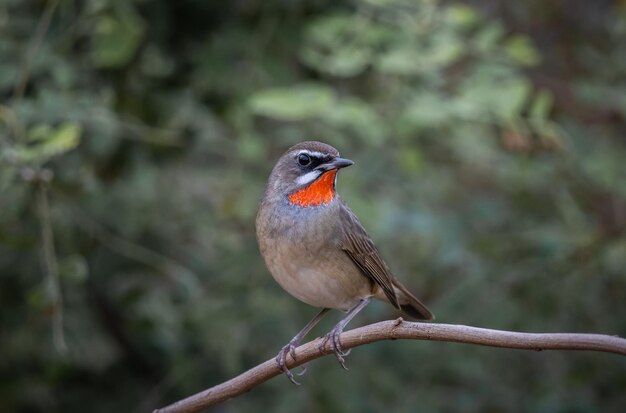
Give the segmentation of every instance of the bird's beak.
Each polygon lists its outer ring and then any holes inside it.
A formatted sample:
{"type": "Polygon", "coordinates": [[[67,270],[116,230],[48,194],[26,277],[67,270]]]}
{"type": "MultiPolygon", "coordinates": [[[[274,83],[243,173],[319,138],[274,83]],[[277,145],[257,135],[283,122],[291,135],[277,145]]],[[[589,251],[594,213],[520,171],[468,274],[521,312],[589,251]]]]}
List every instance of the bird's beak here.
{"type": "Polygon", "coordinates": [[[354,162],[348,159],[337,157],[331,161],[320,165],[314,169],[326,172],[332,170],[344,168],[350,166],[354,164],[354,162]]]}

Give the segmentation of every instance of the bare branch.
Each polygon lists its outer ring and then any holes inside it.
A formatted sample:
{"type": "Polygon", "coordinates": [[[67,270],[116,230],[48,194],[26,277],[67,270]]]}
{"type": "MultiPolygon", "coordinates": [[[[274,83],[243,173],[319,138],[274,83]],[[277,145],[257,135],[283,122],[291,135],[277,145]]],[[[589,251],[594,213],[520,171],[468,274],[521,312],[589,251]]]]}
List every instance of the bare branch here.
{"type": "MultiPolygon", "coordinates": [[[[55,249],[54,238],[50,214],[50,208],[48,198],[47,183],[39,177],[37,206],[41,228],[42,244],[42,256],[44,267],[46,274],[46,284],[52,321],[52,330],[53,342],[55,347],[59,353],[63,354],[67,353],[67,345],[65,340],[63,316],[63,297],[60,283],[58,262],[55,249]]],[[[40,170],[39,175],[43,174],[40,170]]]]}
{"type": "Polygon", "coordinates": [[[14,86],[13,95],[14,99],[20,100],[24,94],[29,79],[32,62],[47,32],[55,11],[61,0],[53,0],[48,2],[40,18],[26,53],[25,59],[17,81],[14,86]]]}
{"type": "MultiPolygon", "coordinates": [[[[413,322],[405,322],[401,317],[394,321],[384,321],[348,331],[341,335],[342,348],[347,349],[382,340],[408,339],[465,343],[496,347],[533,350],[574,350],[607,352],[626,355],[626,339],[615,336],[596,334],[554,333],[525,333],[496,330],[457,325],[413,322]]],[[[154,413],[189,413],[198,412],[205,408],[235,397],[282,373],[273,358],[232,379],[163,408],[155,410],[154,413]]],[[[318,349],[319,338],[296,348],[297,361],[288,356],[287,364],[290,369],[323,356],[318,349]]]]}

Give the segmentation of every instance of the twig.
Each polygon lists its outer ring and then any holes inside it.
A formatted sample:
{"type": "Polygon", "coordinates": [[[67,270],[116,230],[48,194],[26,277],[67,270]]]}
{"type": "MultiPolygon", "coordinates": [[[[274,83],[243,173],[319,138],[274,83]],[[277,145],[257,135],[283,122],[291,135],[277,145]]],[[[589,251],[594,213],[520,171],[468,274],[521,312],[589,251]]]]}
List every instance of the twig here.
{"type": "Polygon", "coordinates": [[[143,121],[127,115],[112,114],[110,111],[102,109],[96,109],[86,112],[85,117],[81,116],[78,118],[82,122],[99,122],[109,124],[112,120],[123,129],[127,133],[119,134],[119,137],[122,138],[154,145],[169,147],[181,147],[185,144],[180,136],[182,134],[181,130],[170,127],[166,128],[147,125],[143,121]]]}
{"type": "MultiPolygon", "coordinates": [[[[0,104],[0,121],[6,124],[13,133],[12,141],[18,141],[22,140],[25,134],[24,127],[20,122],[14,110],[10,107],[0,104]]],[[[8,146],[8,142],[4,142],[4,140],[0,140],[0,145],[4,146],[4,147],[8,146]]],[[[2,136],[10,136],[8,134],[2,136]]]]}
{"type": "Polygon", "coordinates": [[[91,235],[103,245],[112,251],[150,267],[163,274],[171,280],[177,283],[181,283],[191,292],[198,291],[201,287],[197,276],[190,268],[186,267],[173,259],[158,252],[136,243],[134,243],[114,233],[98,222],[83,211],[79,209],[74,209],[75,216],[81,225],[81,229],[91,235]]]}
{"type": "MultiPolygon", "coordinates": [[[[410,322],[405,322],[400,318],[394,321],[385,321],[351,330],[341,335],[342,348],[347,349],[381,340],[408,339],[453,342],[482,345],[486,346],[533,350],[579,350],[607,352],[626,355],[626,339],[615,336],[597,334],[551,333],[536,334],[496,330],[457,325],[410,322]]],[[[198,412],[207,407],[233,398],[282,373],[273,358],[232,379],[163,408],[155,410],[154,413],[189,413],[198,412]]],[[[319,338],[296,348],[297,361],[288,356],[287,367],[293,368],[309,361],[323,356],[318,349],[319,338]]]]}
{"type": "Polygon", "coordinates": [[[59,278],[58,262],[55,250],[54,239],[50,215],[50,209],[48,200],[47,185],[46,181],[38,181],[38,193],[37,206],[41,229],[42,243],[43,266],[46,273],[46,286],[48,295],[50,302],[50,311],[52,322],[52,330],[53,342],[55,347],[59,353],[63,354],[67,352],[67,347],[64,334],[63,311],[63,300],[59,278]]]}
{"type": "Polygon", "coordinates": [[[32,62],[47,32],[55,10],[61,0],[49,0],[41,16],[29,46],[27,50],[24,62],[18,80],[14,85],[13,96],[14,100],[20,100],[24,93],[29,79],[32,62]]]}

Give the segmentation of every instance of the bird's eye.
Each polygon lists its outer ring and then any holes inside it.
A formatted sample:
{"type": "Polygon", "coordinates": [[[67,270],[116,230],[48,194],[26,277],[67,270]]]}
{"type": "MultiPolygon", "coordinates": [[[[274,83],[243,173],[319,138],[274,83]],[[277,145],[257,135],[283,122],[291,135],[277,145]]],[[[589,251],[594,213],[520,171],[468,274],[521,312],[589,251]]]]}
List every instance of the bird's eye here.
{"type": "Polygon", "coordinates": [[[298,160],[299,165],[303,166],[307,166],[311,163],[311,159],[309,155],[303,153],[299,155],[297,160],[298,160]]]}

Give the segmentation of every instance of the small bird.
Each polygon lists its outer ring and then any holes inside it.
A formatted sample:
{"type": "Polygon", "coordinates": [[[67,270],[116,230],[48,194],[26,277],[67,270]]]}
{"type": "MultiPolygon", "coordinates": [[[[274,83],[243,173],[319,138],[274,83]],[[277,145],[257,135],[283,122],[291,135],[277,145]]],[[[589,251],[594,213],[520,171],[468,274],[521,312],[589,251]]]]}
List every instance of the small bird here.
{"type": "Polygon", "coordinates": [[[276,360],[279,367],[294,384],[299,384],[286,366],[286,358],[289,353],[296,359],[295,350],[306,335],[331,308],[348,312],[346,316],[325,336],[318,349],[323,352],[327,342],[344,369],[347,353],[342,350],[340,335],[350,320],[374,298],[388,302],[413,318],[430,320],[434,318],[432,313],[393,276],[357,217],[336,192],[337,170],[354,164],[351,160],[342,158],[334,147],[317,141],[304,141],[288,149],[277,162],[270,175],[264,195],[258,209],[256,220],[256,233],[260,251],[271,274],[281,287],[298,299],[308,304],[322,309],[277,355],[276,360]]]}

